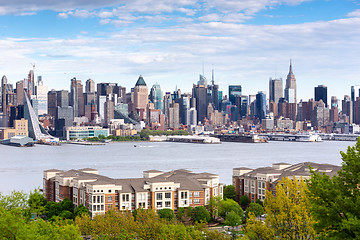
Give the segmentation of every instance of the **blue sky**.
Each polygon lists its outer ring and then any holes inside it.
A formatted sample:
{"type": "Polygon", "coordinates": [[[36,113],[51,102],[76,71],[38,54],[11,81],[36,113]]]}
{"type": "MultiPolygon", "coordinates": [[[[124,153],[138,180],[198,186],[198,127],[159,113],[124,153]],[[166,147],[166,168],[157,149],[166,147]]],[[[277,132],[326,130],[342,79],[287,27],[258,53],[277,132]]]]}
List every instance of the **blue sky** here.
{"type": "Polygon", "coordinates": [[[215,80],[223,91],[227,92],[228,84],[242,84],[244,94],[254,94],[258,91],[268,91],[268,81],[270,77],[282,77],[284,81],[288,72],[289,58],[293,60],[293,70],[297,79],[298,97],[305,100],[313,97],[315,85],[323,84],[328,86],[328,96],[334,95],[341,99],[346,94],[350,94],[350,86],[360,84],[360,2],[353,0],[256,0],[201,0],[134,0],[130,1],[116,0],[62,0],[14,0],[10,1],[0,0],[0,74],[6,75],[10,82],[14,83],[26,77],[32,63],[36,63],[35,74],[42,75],[45,83],[51,89],[68,89],[72,76],[85,81],[90,77],[96,82],[115,82],[128,88],[132,88],[141,73],[149,87],[158,82],[164,91],[173,91],[177,85],[183,92],[191,92],[192,84],[197,82],[203,66],[206,78],[211,79],[211,67],[215,68],[215,80]]]}

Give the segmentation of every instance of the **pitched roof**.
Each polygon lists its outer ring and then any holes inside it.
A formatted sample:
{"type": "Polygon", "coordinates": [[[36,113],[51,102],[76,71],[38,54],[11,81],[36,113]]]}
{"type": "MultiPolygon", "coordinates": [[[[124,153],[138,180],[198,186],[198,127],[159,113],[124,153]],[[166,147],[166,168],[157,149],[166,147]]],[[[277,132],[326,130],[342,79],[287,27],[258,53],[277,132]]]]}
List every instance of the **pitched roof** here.
{"type": "Polygon", "coordinates": [[[140,75],[135,85],[136,86],[146,86],[146,84],[142,76],[140,75]]]}

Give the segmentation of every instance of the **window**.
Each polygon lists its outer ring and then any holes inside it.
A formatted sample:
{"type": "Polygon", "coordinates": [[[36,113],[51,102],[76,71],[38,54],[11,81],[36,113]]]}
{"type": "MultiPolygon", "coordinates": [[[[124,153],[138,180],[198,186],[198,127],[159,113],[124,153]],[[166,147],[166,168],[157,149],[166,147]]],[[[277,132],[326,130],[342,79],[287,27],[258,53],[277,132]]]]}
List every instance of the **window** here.
{"type": "Polygon", "coordinates": [[[166,201],[165,203],[165,207],[171,207],[171,202],[170,201],[166,201]]]}
{"type": "Polygon", "coordinates": [[[106,201],[111,202],[112,200],[112,196],[108,196],[108,200],[106,201]]]}
{"type": "Polygon", "coordinates": [[[96,196],[93,196],[93,203],[96,203],[96,196]]]}
{"type": "Polygon", "coordinates": [[[157,202],[156,206],[158,207],[156,208],[161,208],[162,206],[162,202],[157,202]]]}
{"type": "Polygon", "coordinates": [[[101,196],[101,203],[104,203],[104,196],[101,196]]]}
{"type": "Polygon", "coordinates": [[[93,211],[96,211],[96,205],[93,205],[93,211]]]}
{"type": "Polygon", "coordinates": [[[248,184],[248,180],[245,180],[245,186],[249,185],[248,184]]]}
{"type": "Polygon", "coordinates": [[[126,200],[128,203],[129,199],[129,194],[126,194],[126,200]]]}
{"type": "Polygon", "coordinates": [[[111,190],[108,190],[109,193],[111,193],[111,190]]]}
{"type": "Polygon", "coordinates": [[[167,199],[171,198],[171,193],[165,193],[165,198],[167,199]]]}
{"type": "Polygon", "coordinates": [[[193,193],[191,192],[189,192],[189,197],[192,197],[193,195],[193,193]]]}
{"type": "Polygon", "coordinates": [[[97,203],[100,203],[100,196],[97,196],[97,203]]]}
{"type": "Polygon", "coordinates": [[[194,192],[194,197],[200,197],[200,192],[194,192]]]}
{"type": "Polygon", "coordinates": [[[162,200],[163,194],[161,193],[156,193],[156,200],[162,200]]]}
{"type": "Polygon", "coordinates": [[[100,205],[97,205],[97,211],[100,211],[100,205]]]}
{"type": "Polygon", "coordinates": [[[104,205],[101,205],[101,211],[104,211],[104,205]]]}
{"type": "Polygon", "coordinates": [[[115,197],[115,201],[118,201],[119,200],[119,196],[117,194],[115,197]]]}
{"type": "Polygon", "coordinates": [[[108,204],[108,209],[111,209],[112,208],[112,204],[108,204]]]}
{"type": "Polygon", "coordinates": [[[194,204],[199,204],[200,203],[200,199],[194,199],[194,204]]]}
{"type": "Polygon", "coordinates": [[[187,199],[187,192],[181,192],[181,199],[187,199]]]}
{"type": "Polygon", "coordinates": [[[189,202],[189,204],[192,204],[192,199],[190,199],[189,202]]]}

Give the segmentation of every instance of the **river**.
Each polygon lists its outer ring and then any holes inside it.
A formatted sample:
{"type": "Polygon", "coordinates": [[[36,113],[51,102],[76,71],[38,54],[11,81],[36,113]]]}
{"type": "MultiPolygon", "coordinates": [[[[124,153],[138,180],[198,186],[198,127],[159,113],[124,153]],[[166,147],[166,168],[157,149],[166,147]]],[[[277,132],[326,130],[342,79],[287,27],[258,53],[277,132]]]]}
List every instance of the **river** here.
{"type": "Polygon", "coordinates": [[[42,188],[43,171],[49,169],[59,169],[64,170],[86,168],[93,168],[98,169],[100,174],[115,178],[134,178],[141,177],[144,170],[154,169],[167,171],[177,169],[186,169],[196,172],[206,172],[219,174],[221,183],[231,184],[232,174],[232,169],[238,167],[247,167],[254,168],[268,166],[277,162],[297,163],[307,161],[340,165],[342,161],[340,151],[346,151],[347,146],[353,146],[355,142],[324,141],[315,143],[293,142],[274,142],[254,144],[246,143],[198,144],[158,142],[127,142],[111,143],[100,146],[89,146],[66,144],[55,146],[37,145],[31,148],[22,148],[0,145],[0,192],[7,195],[13,190],[20,190],[28,192],[38,187],[42,188]]]}

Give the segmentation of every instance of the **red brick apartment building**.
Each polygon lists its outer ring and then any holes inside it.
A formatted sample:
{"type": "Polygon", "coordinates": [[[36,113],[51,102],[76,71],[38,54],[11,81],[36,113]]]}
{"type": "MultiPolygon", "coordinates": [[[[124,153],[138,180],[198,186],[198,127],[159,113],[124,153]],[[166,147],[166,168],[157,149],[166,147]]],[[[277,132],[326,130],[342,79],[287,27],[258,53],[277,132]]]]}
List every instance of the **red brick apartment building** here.
{"type": "Polygon", "coordinates": [[[302,163],[294,164],[294,165],[286,163],[276,163],[271,166],[273,167],[265,167],[254,169],[244,167],[238,168],[234,168],[232,177],[236,192],[236,198],[239,203],[239,201],[241,196],[247,195],[251,202],[255,202],[259,198],[262,202],[265,198],[265,194],[266,190],[270,191],[275,195],[276,184],[281,180],[287,177],[291,179],[295,176],[298,180],[302,177],[304,179],[309,179],[311,174],[309,167],[310,166],[317,172],[322,172],[330,176],[336,175],[341,168],[342,167],[329,164],[321,164],[310,162],[304,162],[302,163]]]}
{"type": "Polygon", "coordinates": [[[185,170],[176,170],[168,172],[164,172],[155,170],[143,171],[143,178],[119,179],[115,179],[100,175],[96,169],[85,168],[85,169],[64,171],[53,169],[44,171],[44,195],[48,201],[60,202],[66,198],[72,200],[76,207],[81,204],[89,208],[92,215],[101,214],[114,207],[121,210],[133,210],[139,208],[159,210],[165,208],[173,209],[176,212],[178,208],[191,206],[194,207],[207,205],[212,196],[223,196],[223,185],[219,181],[219,176],[214,174],[206,173],[195,173],[185,170]]]}

